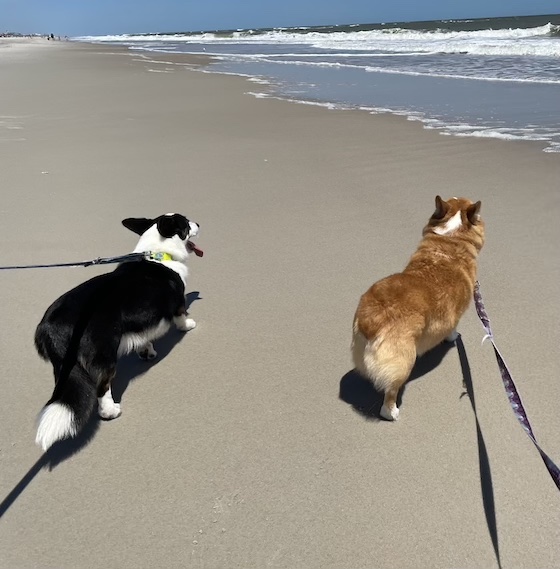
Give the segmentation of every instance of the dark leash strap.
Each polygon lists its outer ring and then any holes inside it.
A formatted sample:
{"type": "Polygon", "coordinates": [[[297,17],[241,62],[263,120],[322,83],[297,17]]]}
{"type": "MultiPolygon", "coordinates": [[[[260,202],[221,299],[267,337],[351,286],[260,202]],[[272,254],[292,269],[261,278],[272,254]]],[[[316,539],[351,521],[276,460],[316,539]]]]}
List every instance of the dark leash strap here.
{"type": "Polygon", "coordinates": [[[113,257],[101,257],[88,261],[69,263],[46,264],[30,265],[0,266],[0,270],[10,270],[31,269],[44,268],[67,267],[87,267],[95,265],[112,264],[142,260],[150,257],[150,252],[142,253],[134,253],[113,257]]]}
{"type": "Polygon", "coordinates": [[[560,469],[556,465],[542,449],[537,442],[520,397],[511,374],[504,360],[495,343],[489,320],[480,291],[480,285],[478,281],[475,283],[474,296],[475,308],[485,330],[486,334],[483,339],[483,343],[488,338],[492,343],[505,390],[514,413],[519,422],[537,449],[548,470],[550,475],[560,491],[560,469]]]}

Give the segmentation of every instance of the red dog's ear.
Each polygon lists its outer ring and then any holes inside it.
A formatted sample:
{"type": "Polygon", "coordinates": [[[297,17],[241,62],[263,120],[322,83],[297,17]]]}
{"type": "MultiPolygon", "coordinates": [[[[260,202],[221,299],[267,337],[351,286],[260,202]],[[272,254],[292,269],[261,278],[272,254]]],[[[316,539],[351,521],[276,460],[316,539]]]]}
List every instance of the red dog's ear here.
{"type": "Polygon", "coordinates": [[[437,194],[435,201],[436,209],[431,218],[438,219],[443,219],[449,210],[450,208],[449,204],[445,201],[437,194]]]}
{"type": "Polygon", "coordinates": [[[481,201],[477,201],[477,202],[468,207],[466,213],[468,221],[473,225],[477,223],[480,219],[479,213],[481,208],[481,201]]]}
{"type": "Polygon", "coordinates": [[[128,229],[139,235],[141,235],[150,227],[154,224],[154,220],[145,218],[129,218],[122,220],[122,224],[128,229]]]}

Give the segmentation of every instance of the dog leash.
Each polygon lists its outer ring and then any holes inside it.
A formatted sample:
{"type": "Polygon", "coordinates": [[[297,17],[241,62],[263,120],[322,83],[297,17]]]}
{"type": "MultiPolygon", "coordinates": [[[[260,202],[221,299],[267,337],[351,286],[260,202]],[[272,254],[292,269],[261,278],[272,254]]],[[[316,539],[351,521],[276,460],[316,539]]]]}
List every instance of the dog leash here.
{"type": "Polygon", "coordinates": [[[0,266],[0,270],[12,270],[27,269],[48,268],[71,267],[87,267],[96,265],[111,264],[136,261],[152,258],[153,254],[150,252],[141,252],[139,253],[131,253],[124,255],[113,257],[101,257],[88,261],[69,263],[43,264],[33,265],[24,265],[0,266]]]}
{"type": "Polygon", "coordinates": [[[525,431],[537,449],[548,470],[550,475],[560,491],[560,469],[556,465],[542,449],[537,442],[520,397],[511,374],[504,360],[495,343],[492,331],[490,325],[490,321],[484,305],[480,290],[480,283],[476,281],[473,295],[476,309],[479,318],[486,332],[482,342],[489,339],[493,346],[504,387],[514,414],[525,431]]]}

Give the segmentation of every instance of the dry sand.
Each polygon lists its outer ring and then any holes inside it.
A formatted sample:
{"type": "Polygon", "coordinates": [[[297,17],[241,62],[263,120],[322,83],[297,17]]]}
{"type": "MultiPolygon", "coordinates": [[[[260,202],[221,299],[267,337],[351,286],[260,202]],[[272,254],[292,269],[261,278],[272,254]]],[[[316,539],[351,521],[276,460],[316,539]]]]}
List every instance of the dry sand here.
{"type": "Polygon", "coordinates": [[[205,74],[184,68],[179,57],[156,63],[115,48],[51,42],[41,48],[0,59],[0,208],[1,264],[75,261],[131,251],[136,239],[120,225],[121,218],[179,211],[200,223],[204,259],[192,258],[189,297],[198,328],[184,337],[172,334],[159,344],[161,359],[150,367],[131,359],[123,360],[114,396],[122,398],[123,416],[116,421],[93,424],[77,443],[63,443],[44,457],[34,443],[34,418],[52,392],[52,371],[33,351],[33,332],[46,307],[60,294],[103,268],[0,272],[2,303],[0,458],[0,567],[8,569],[162,568],[475,569],[498,567],[497,551],[503,568],[560,568],[560,497],[536,451],[511,412],[490,345],[480,346],[483,331],[471,307],[460,327],[472,375],[481,435],[478,439],[473,409],[465,391],[457,349],[431,354],[404,393],[401,420],[395,424],[367,419],[359,408],[376,400],[369,387],[351,374],[349,346],[352,315],[360,295],[376,279],[402,269],[418,241],[437,194],[481,199],[488,232],[479,275],[497,341],[515,377],[537,436],[551,457],[560,460],[559,270],[560,156],[541,152],[541,145],[444,137],[400,118],[326,109],[252,97],[245,92],[263,89],[240,78],[205,74]]]}

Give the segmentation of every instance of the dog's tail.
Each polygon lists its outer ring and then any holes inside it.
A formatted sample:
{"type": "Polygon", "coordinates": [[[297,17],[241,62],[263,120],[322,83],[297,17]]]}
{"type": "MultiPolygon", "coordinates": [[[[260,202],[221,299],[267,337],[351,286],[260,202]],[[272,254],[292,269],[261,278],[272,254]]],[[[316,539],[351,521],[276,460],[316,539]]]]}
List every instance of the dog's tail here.
{"type": "Polygon", "coordinates": [[[390,389],[399,388],[405,383],[411,372],[416,356],[414,340],[403,335],[392,334],[392,338],[389,334],[379,334],[376,338],[369,340],[360,332],[357,323],[354,323],[352,345],[352,352],[354,364],[358,372],[370,380],[377,390],[386,392],[390,389]]]}
{"type": "Polygon", "coordinates": [[[82,366],[77,363],[72,367],[69,373],[61,374],[57,377],[56,385],[52,397],[38,416],[36,442],[45,451],[58,441],[76,436],[88,420],[94,408],[96,401],[96,386],[94,381],[82,366]]]}

